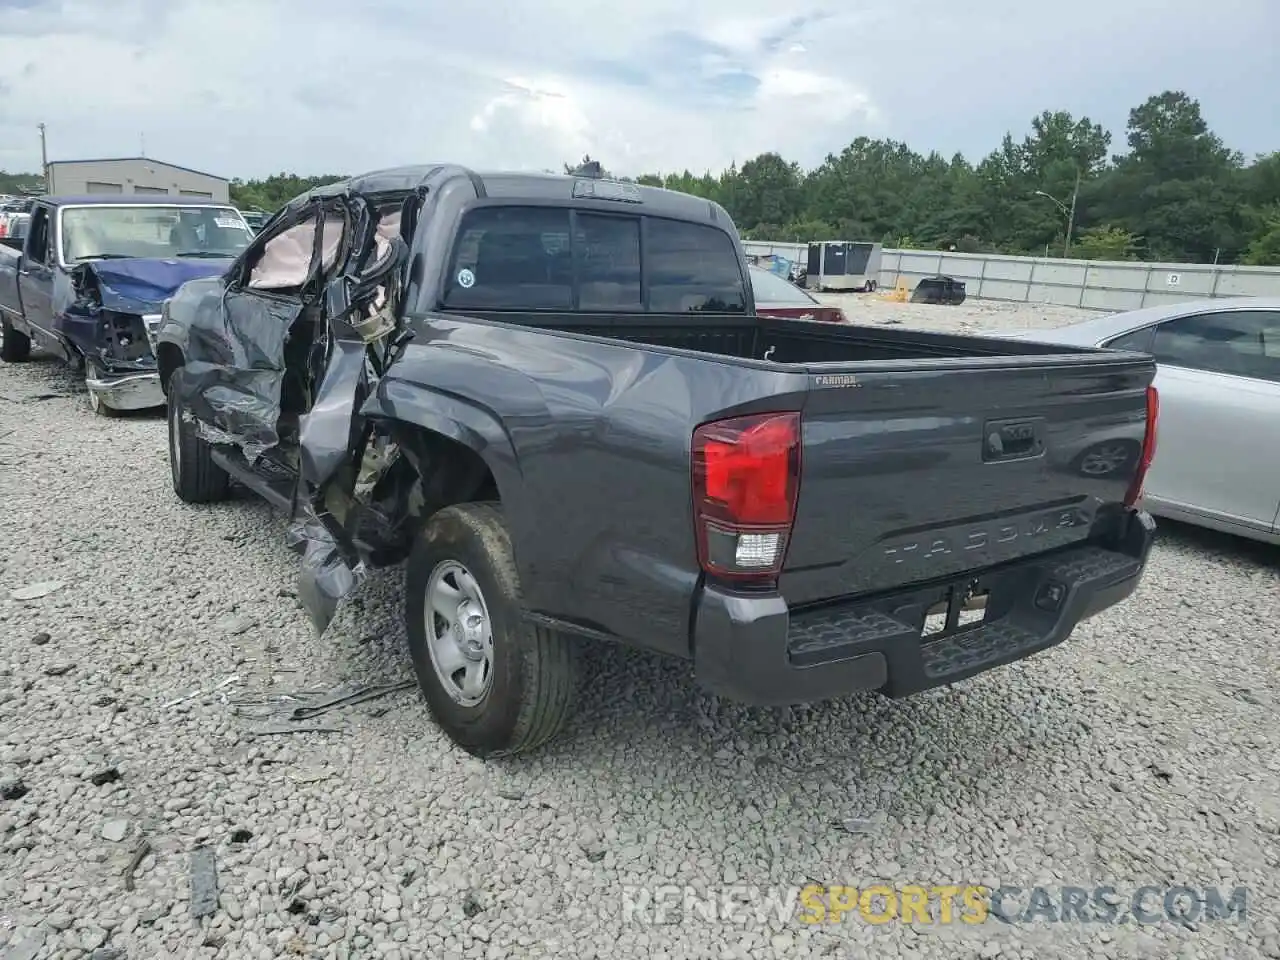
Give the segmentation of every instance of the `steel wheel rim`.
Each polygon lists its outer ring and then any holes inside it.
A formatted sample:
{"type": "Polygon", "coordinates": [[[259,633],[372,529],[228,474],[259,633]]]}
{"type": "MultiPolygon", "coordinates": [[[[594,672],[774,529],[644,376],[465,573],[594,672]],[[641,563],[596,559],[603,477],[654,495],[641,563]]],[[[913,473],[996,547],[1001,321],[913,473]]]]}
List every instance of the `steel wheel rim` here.
{"type": "Polygon", "coordinates": [[[493,647],[492,624],[483,594],[475,578],[466,567],[456,561],[448,560],[437,564],[429,577],[425,592],[424,615],[428,653],[437,676],[447,695],[457,704],[473,708],[484,700],[492,686],[493,672],[493,647]]]}
{"type": "Polygon", "coordinates": [[[1129,457],[1128,451],[1122,446],[1116,445],[1103,448],[1086,456],[1081,462],[1081,472],[1090,475],[1102,475],[1113,472],[1121,467],[1129,457]]]}
{"type": "Polygon", "coordinates": [[[180,475],[181,461],[181,440],[180,413],[175,403],[171,403],[169,416],[170,430],[171,466],[174,480],[176,483],[180,475]]]}

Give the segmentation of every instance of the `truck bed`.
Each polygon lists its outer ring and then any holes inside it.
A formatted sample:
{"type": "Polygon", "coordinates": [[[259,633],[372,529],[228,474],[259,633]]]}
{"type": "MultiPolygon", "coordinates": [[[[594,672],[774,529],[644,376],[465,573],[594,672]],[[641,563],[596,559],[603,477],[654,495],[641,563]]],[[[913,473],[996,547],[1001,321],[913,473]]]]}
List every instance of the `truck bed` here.
{"type": "Polygon", "coordinates": [[[1096,351],[1016,340],[856,325],[843,325],[761,317],[726,318],[685,314],[668,316],[643,315],[632,318],[624,315],[505,313],[467,313],[468,317],[583,335],[791,366],[819,364],[967,358],[1038,357],[1073,355],[1098,355],[1096,351]]]}

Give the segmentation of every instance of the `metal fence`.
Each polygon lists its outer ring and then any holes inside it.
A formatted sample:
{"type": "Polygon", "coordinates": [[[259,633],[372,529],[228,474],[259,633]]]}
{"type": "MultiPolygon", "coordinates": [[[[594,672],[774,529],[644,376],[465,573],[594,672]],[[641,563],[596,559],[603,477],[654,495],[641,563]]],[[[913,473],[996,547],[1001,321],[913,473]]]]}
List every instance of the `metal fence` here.
{"type": "MultiPolygon", "coordinates": [[[[878,286],[893,289],[902,279],[912,290],[920,279],[943,274],[964,281],[969,297],[996,300],[1055,304],[1107,311],[1119,311],[1193,299],[1245,296],[1280,296],[1280,267],[1097,261],[973,254],[933,251],[884,249],[878,286]]],[[[807,244],[745,241],[749,254],[775,254],[806,263],[807,244]]]]}

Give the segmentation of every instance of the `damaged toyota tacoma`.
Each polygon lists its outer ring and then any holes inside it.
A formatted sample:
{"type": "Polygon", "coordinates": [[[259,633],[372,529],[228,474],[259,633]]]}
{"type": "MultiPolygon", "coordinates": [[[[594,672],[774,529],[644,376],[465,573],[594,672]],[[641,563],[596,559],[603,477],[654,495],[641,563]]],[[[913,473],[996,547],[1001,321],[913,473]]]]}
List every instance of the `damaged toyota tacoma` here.
{"type": "Polygon", "coordinates": [[[149,194],[41,198],[34,202],[24,238],[0,238],[0,358],[7,362],[26,361],[34,344],[83,370],[90,406],[98,414],[160,406],[165,403],[150,337],[158,320],[162,301],[188,280],[223,273],[247,246],[253,234],[236,208],[206,199],[149,194]]]}
{"type": "Polygon", "coordinates": [[[299,597],[323,632],[340,602],[370,569],[405,562],[404,617],[412,663],[432,716],[457,745],[480,757],[517,753],[543,743],[563,726],[575,693],[575,663],[582,641],[618,642],[690,660],[695,679],[711,692],[752,704],[803,703],[871,689],[894,698],[962,679],[1062,643],[1078,622],[1131,595],[1144,569],[1155,525],[1139,501],[1154,449],[1157,405],[1152,358],[1142,354],[756,316],[743,248],[726,210],[702,198],[584,175],[480,174],[456,165],[378,171],[300,195],[270,220],[225,276],[186,283],[166,305],[156,340],[168,401],[172,486],[190,504],[226,499],[233,480],[273,502],[289,517],[288,540],[301,559],[299,597]],[[1072,452],[1097,434],[1133,438],[1143,451],[1124,471],[1096,477],[1075,469],[1072,452]]]}

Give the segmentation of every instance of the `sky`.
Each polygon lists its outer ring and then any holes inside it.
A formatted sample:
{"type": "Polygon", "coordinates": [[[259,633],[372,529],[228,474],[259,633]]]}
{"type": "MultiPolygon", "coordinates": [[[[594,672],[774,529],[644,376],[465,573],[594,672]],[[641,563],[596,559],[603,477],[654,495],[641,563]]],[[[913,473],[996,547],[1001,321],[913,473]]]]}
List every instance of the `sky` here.
{"type": "Polygon", "coordinates": [[[0,170],[37,172],[40,162],[39,122],[46,123],[50,161],[144,155],[228,177],[355,172],[409,163],[451,160],[484,169],[555,169],[588,153],[617,174],[713,170],[773,150],[809,169],[859,136],[899,139],[919,150],[981,158],[1010,130],[1019,139],[1044,108],[1087,115],[1113,132],[1113,150],[1122,150],[1128,109],[1164,89],[1182,89],[1199,100],[1212,129],[1247,156],[1280,149],[1280,0],[1075,0],[1051,5],[1005,0],[667,0],[452,2],[416,0],[0,0],[0,170]]]}

